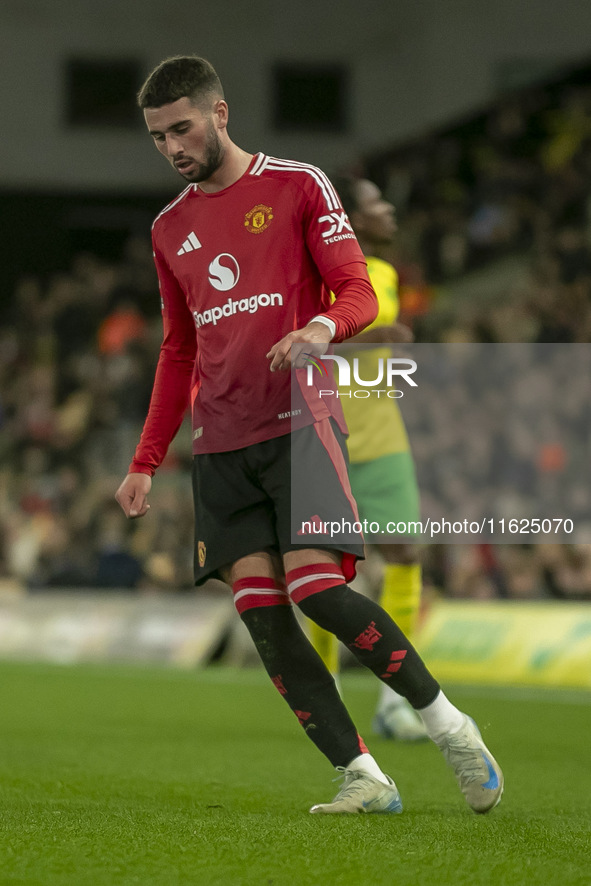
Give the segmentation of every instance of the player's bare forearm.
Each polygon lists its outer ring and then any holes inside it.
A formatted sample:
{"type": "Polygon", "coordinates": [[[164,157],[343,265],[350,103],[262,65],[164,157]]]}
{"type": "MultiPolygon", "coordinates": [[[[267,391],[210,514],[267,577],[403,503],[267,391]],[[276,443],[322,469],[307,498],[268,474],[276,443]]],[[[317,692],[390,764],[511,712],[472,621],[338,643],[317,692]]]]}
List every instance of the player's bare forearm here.
{"type": "Polygon", "coordinates": [[[301,329],[293,331],[285,336],[273,346],[266,356],[270,361],[270,371],[289,370],[297,357],[292,352],[292,345],[301,343],[316,346],[324,346],[331,341],[331,333],[327,326],[320,322],[312,322],[301,329]]]}
{"type": "Polygon", "coordinates": [[[152,481],[150,475],[143,473],[129,473],[121,484],[115,495],[117,501],[128,518],[136,518],[144,516],[150,508],[147,497],[151,489],[152,481]]]}

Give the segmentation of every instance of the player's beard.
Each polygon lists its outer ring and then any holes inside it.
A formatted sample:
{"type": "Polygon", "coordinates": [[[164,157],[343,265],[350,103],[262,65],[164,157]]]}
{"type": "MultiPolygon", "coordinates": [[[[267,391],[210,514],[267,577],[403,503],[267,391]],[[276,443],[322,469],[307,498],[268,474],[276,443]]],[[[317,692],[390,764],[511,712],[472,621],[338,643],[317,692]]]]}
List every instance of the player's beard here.
{"type": "Polygon", "coordinates": [[[205,181],[211,177],[221,165],[223,161],[225,151],[223,146],[214,126],[213,122],[210,121],[207,133],[204,151],[204,160],[201,164],[196,162],[194,169],[189,173],[185,175],[180,173],[187,181],[195,183],[205,181]]]}

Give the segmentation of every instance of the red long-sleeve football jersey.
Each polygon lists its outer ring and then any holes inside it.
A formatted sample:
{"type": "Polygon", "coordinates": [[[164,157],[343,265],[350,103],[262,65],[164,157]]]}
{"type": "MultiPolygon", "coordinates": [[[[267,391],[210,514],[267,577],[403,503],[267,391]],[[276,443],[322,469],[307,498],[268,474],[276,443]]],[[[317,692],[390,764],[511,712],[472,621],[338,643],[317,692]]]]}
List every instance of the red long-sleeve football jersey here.
{"type": "Polygon", "coordinates": [[[305,163],[276,159],[260,153],[255,155],[246,173],[232,185],[216,193],[206,193],[192,183],[160,213],[153,225],[153,246],[161,293],[164,334],[148,416],[130,470],[154,474],[180,425],[189,401],[192,407],[193,453],[231,451],[278,436],[331,414],[329,406],[319,401],[303,408],[299,415],[292,415],[290,372],[270,372],[267,353],[286,333],[303,327],[318,313],[330,317],[336,324],[335,342],[356,334],[376,317],[377,304],[361,250],[332,184],[322,171],[305,163]]]}

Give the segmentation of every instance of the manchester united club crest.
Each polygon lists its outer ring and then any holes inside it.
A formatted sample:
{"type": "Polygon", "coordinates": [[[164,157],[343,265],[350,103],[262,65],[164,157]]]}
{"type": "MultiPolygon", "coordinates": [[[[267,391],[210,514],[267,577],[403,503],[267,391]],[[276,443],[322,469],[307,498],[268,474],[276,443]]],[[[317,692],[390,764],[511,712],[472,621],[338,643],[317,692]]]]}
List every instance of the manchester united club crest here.
{"type": "Polygon", "coordinates": [[[204,566],[206,558],[206,547],[204,541],[199,541],[197,550],[198,554],[198,559],[199,567],[201,568],[204,566]]]}
{"type": "Polygon", "coordinates": [[[245,214],[244,225],[249,232],[256,234],[260,233],[267,229],[273,218],[273,211],[271,207],[262,204],[258,204],[245,214]]]}
{"type": "Polygon", "coordinates": [[[363,650],[369,651],[373,651],[374,646],[383,635],[377,630],[375,622],[373,620],[369,625],[355,640],[351,645],[363,650]]]}

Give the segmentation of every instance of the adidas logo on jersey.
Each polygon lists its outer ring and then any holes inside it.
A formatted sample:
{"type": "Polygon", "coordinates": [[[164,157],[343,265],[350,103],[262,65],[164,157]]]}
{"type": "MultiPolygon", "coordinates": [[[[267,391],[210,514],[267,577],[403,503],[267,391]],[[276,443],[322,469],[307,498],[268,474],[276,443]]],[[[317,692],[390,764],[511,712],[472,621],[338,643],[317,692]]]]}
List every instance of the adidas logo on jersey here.
{"type": "Polygon", "coordinates": [[[181,247],[177,252],[179,256],[193,251],[197,249],[201,248],[202,245],[197,237],[193,231],[189,233],[187,239],[183,243],[181,247]]]}

